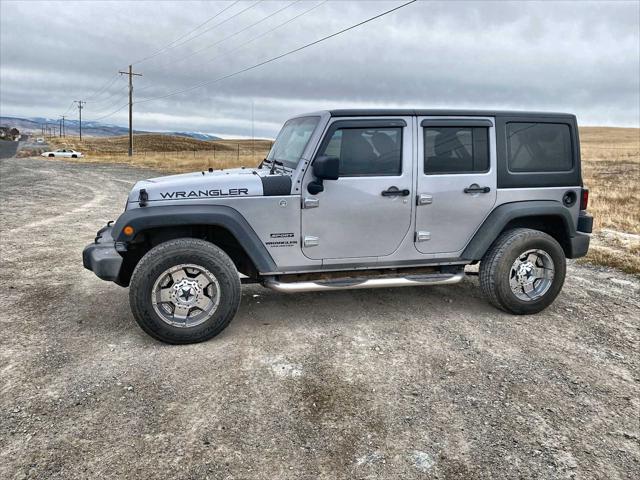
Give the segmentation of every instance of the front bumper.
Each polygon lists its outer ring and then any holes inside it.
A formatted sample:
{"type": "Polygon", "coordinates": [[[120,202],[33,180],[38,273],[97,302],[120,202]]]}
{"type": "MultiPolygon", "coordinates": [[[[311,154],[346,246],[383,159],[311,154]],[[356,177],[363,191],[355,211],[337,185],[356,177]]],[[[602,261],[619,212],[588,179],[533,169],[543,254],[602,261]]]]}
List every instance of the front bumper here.
{"type": "Polygon", "coordinates": [[[93,243],[84,248],[83,253],[83,264],[85,268],[94,272],[101,279],[118,283],[123,260],[122,256],[116,250],[114,240],[111,235],[112,226],[108,225],[99,230],[93,243]]]}

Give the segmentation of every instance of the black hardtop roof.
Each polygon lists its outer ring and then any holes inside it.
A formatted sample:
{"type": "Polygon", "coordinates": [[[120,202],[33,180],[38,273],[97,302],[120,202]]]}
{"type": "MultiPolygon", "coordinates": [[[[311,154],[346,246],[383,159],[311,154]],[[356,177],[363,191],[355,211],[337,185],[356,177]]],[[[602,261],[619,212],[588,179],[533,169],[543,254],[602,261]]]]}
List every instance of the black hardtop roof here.
{"type": "Polygon", "coordinates": [[[567,113],[551,112],[517,111],[483,110],[459,110],[437,109],[338,109],[328,111],[332,117],[382,116],[471,116],[494,117],[536,117],[575,118],[575,115],[567,113]]]}

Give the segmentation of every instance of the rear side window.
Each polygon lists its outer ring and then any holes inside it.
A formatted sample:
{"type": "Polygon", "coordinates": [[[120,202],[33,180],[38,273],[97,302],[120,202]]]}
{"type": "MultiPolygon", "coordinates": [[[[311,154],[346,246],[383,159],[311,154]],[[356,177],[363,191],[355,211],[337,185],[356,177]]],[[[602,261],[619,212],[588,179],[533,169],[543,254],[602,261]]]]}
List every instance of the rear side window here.
{"type": "Polygon", "coordinates": [[[401,174],[402,166],[402,127],[381,127],[379,128],[342,128],[335,130],[322,155],[339,157],[340,162],[340,176],[392,176],[401,174]]]}
{"type": "Polygon", "coordinates": [[[549,171],[556,172],[573,170],[573,160],[570,125],[557,123],[530,123],[512,122],[506,124],[507,142],[507,153],[508,169],[513,172],[542,172],[549,171]]]}
{"type": "Polygon", "coordinates": [[[485,172],[489,170],[488,128],[482,127],[430,127],[424,129],[424,174],[449,174],[485,172]]]}

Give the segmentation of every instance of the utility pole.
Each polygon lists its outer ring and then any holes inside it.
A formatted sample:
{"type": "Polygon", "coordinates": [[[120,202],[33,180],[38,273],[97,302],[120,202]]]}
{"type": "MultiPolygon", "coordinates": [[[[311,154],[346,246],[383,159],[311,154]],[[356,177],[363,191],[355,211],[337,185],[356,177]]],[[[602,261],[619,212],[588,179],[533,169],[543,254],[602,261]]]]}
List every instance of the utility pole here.
{"type": "Polygon", "coordinates": [[[79,100],[73,101],[78,104],[79,114],[79,137],[80,143],[82,140],[82,113],[83,105],[86,104],[86,101],[79,100]]]}
{"type": "Polygon", "coordinates": [[[133,150],[133,131],[132,124],[133,102],[133,76],[143,76],[139,73],[134,73],[132,70],[132,65],[129,65],[128,72],[124,71],[118,71],[122,75],[129,75],[129,143],[128,154],[131,158],[133,150]]]}
{"type": "Polygon", "coordinates": [[[65,118],[66,118],[63,114],[61,117],[61,135],[62,137],[66,137],[65,126],[65,118]]]}

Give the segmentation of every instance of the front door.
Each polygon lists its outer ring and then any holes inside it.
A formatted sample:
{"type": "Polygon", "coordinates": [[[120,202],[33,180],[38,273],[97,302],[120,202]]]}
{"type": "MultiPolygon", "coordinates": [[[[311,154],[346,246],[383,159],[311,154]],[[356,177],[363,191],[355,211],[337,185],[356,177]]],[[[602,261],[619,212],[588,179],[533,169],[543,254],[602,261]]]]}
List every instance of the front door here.
{"type": "Polygon", "coordinates": [[[423,117],[418,119],[417,195],[415,244],[418,251],[427,254],[456,254],[464,248],[494,206],[496,199],[496,172],[495,129],[493,119],[487,118],[448,119],[423,117]]]}
{"type": "MultiPolygon", "coordinates": [[[[303,253],[310,259],[350,259],[367,257],[372,260],[389,255],[395,251],[409,232],[411,225],[412,200],[414,195],[412,162],[413,152],[413,117],[391,119],[335,120],[329,124],[316,156],[325,155],[339,157],[340,172],[338,180],[324,180],[324,191],[312,196],[305,188],[302,193],[303,205],[301,223],[303,253]]],[[[310,167],[305,176],[305,183],[314,177],[310,167]]]]}

